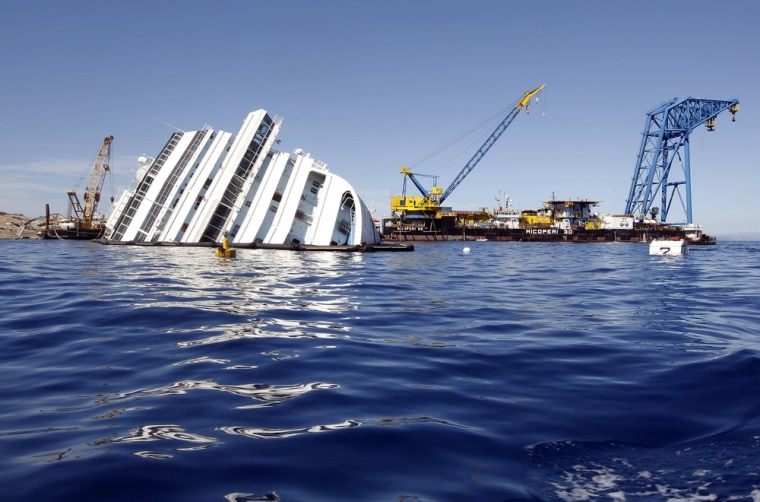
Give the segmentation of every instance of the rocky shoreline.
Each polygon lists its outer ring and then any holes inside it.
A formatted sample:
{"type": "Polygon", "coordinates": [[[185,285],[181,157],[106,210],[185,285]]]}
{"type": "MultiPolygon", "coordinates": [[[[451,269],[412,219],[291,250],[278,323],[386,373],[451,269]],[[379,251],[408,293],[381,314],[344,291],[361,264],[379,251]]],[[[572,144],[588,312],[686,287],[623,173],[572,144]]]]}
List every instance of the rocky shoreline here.
{"type": "Polygon", "coordinates": [[[21,238],[24,239],[39,239],[38,232],[44,230],[45,224],[45,217],[40,217],[34,218],[19,214],[9,213],[0,211],[0,240],[8,240],[21,238]],[[24,228],[19,237],[19,230],[23,224],[24,228]]]}

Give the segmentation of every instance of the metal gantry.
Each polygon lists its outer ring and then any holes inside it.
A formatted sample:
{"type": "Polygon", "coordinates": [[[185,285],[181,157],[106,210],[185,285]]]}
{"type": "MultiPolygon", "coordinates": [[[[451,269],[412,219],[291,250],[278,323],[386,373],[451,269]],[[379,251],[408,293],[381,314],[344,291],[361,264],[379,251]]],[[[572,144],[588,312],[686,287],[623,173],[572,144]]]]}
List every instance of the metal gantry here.
{"type": "Polygon", "coordinates": [[[650,217],[654,220],[659,212],[661,223],[666,222],[670,207],[677,194],[686,216],[686,223],[692,223],[691,179],[690,168],[689,134],[697,127],[705,123],[709,131],[713,130],[716,116],[727,109],[731,112],[733,122],[739,107],[739,100],[708,100],[689,97],[682,99],[676,98],[657,107],[647,114],[647,120],[626,206],[625,213],[633,215],[639,221],[650,217]],[[683,167],[683,180],[670,169],[676,159],[680,160],[683,167]],[[654,205],[658,191],[661,197],[661,204],[659,208],[654,205]],[[683,185],[685,194],[680,193],[683,185]]]}

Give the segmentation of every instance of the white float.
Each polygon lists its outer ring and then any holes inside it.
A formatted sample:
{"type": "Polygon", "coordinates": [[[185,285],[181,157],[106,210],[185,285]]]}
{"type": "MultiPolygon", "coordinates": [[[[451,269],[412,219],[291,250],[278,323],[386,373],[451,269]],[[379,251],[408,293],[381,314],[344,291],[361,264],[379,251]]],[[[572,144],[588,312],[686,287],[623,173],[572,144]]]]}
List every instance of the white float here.
{"type": "Polygon", "coordinates": [[[688,246],[685,240],[681,239],[676,240],[654,240],[650,242],[649,249],[649,255],[684,255],[688,253],[688,246]]]}

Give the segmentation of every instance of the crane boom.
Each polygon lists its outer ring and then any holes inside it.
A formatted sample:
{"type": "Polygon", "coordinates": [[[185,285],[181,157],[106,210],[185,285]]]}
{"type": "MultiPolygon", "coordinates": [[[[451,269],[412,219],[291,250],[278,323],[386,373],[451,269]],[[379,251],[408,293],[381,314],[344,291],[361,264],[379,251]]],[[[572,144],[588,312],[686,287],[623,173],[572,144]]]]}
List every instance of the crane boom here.
{"type": "Polygon", "coordinates": [[[431,175],[424,175],[418,174],[416,175],[410,171],[408,167],[402,164],[401,169],[401,173],[411,180],[424,197],[429,193],[417,178],[417,176],[424,176],[435,177],[431,175]]]}
{"type": "Polygon", "coordinates": [[[84,194],[84,203],[83,220],[88,223],[92,222],[100,197],[106,174],[110,169],[110,153],[113,136],[111,135],[105,138],[99,150],[93,170],[90,182],[88,185],[84,194]]]}
{"type": "Polygon", "coordinates": [[[97,155],[89,183],[83,196],[84,200],[84,206],[82,206],[74,190],[69,191],[68,194],[73,208],[79,221],[83,226],[87,227],[92,225],[94,217],[100,197],[106,174],[110,171],[110,158],[111,144],[113,140],[113,135],[105,137],[97,155]]]}
{"type": "Polygon", "coordinates": [[[443,193],[439,199],[439,203],[443,203],[446,198],[454,191],[465,178],[476,166],[485,155],[509,126],[519,113],[529,102],[531,98],[545,87],[545,83],[533,90],[525,93],[523,97],[507,115],[463,168],[449,186],[443,193]]]}

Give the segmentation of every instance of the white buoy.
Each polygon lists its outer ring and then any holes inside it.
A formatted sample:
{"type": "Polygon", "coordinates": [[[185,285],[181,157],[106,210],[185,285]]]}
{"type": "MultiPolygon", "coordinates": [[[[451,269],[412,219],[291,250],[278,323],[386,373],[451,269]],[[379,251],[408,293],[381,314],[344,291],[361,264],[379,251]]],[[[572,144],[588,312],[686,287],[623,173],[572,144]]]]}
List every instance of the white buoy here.
{"type": "Polygon", "coordinates": [[[681,239],[676,240],[654,240],[650,242],[649,251],[649,255],[664,255],[671,256],[684,255],[688,253],[688,246],[685,240],[681,239]]]}
{"type": "Polygon", "coordinates": [[[470,248],[468,247],[464,247],[463,249],[463,253],[470,253],[470,248]]]}

